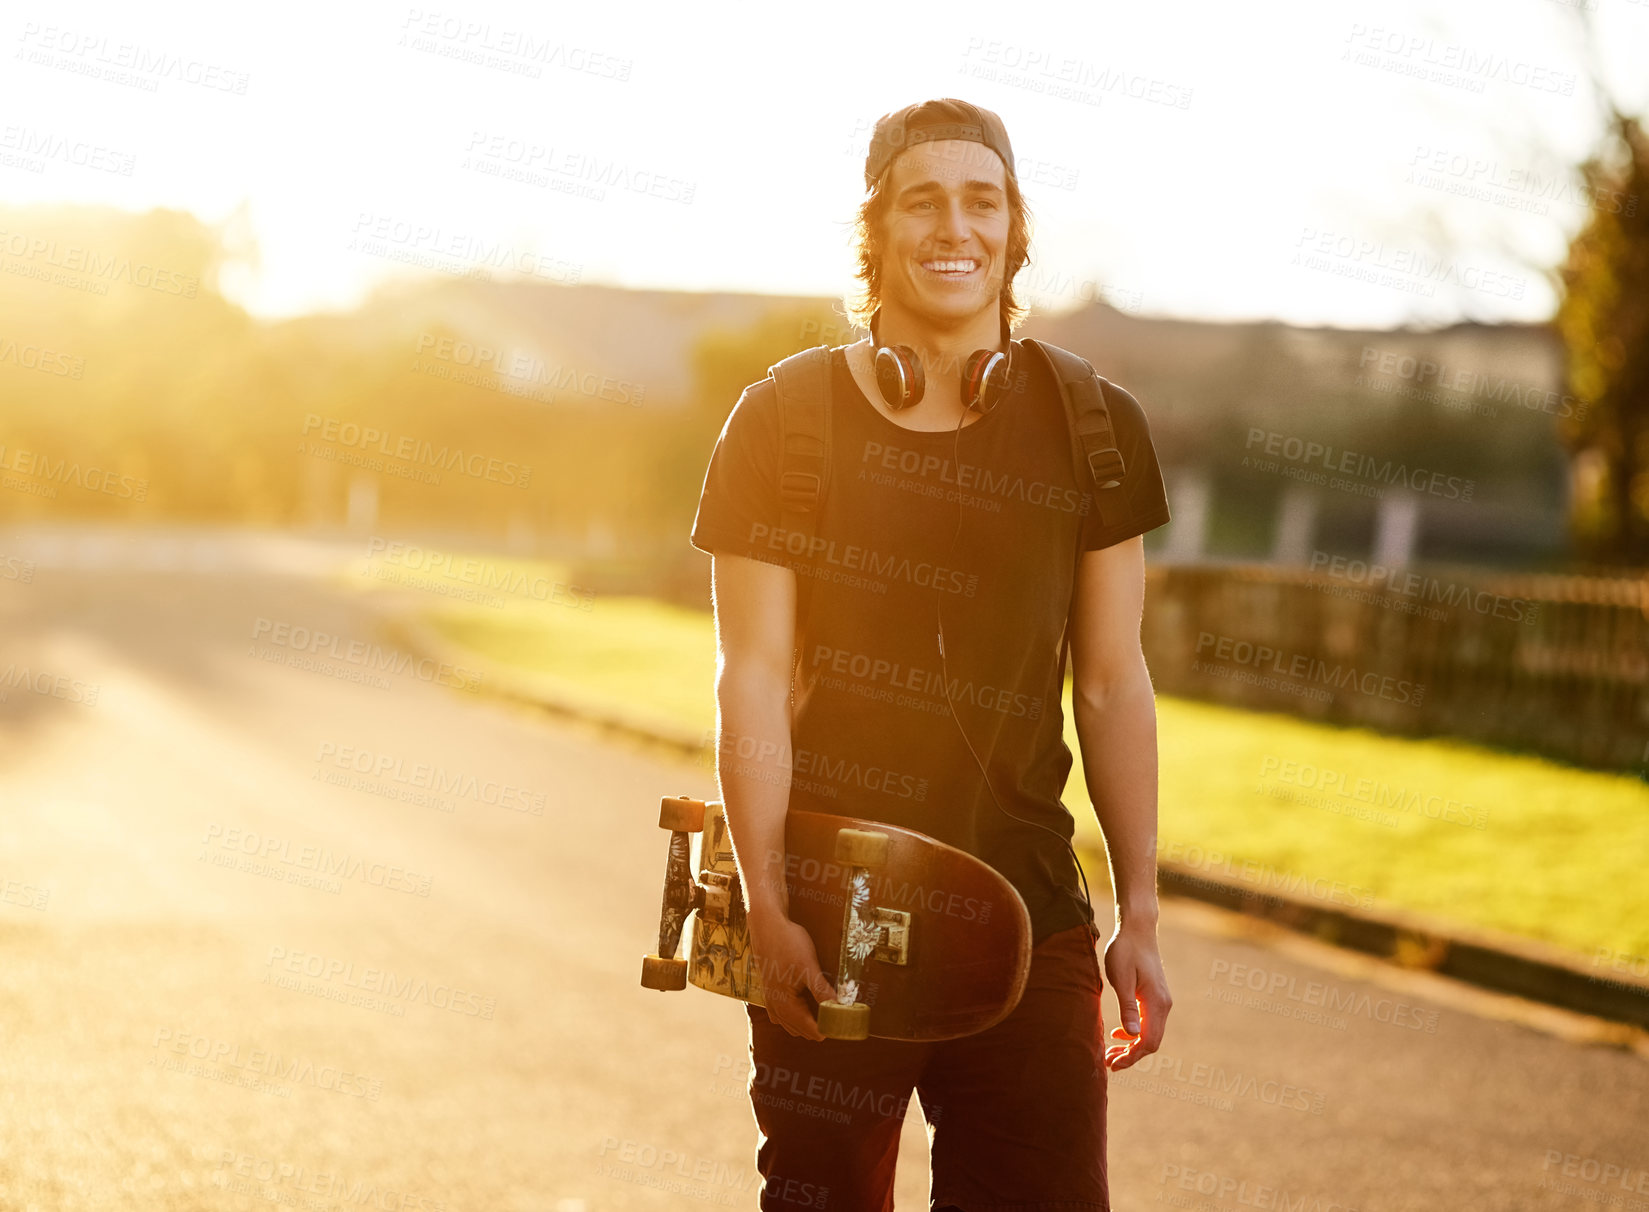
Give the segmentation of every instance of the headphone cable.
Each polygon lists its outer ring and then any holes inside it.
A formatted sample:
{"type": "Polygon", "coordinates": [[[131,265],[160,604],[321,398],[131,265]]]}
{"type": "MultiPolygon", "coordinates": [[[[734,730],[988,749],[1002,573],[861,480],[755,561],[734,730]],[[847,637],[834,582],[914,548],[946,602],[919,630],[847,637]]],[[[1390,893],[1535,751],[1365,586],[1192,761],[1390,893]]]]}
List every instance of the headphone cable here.
{"type": "MultiPolygon", "coordinates": [[[[941,663],[941,680],[947,706],[961,736],[980,773],[992,801],[1000,812],[1017,822],[1037,827],[1058,837],[1070,852],[1082,883],[1084,908],[1087,916],[1086,926],[1096,942],[1098,938],[1097,924],[1084,869],[1069,838],[1045,824],[1015,815],[1007,810],[996,795],[983,762],[969,739],[950,696],[942,622],[942,592],[935,581],[936,637],[941,663]]],[[[954,552],[960,532],[964,508],[960,486],[960,463],[959,450],[960,432],[971,408],[965,404],[953,435],[953,464],[957,477],[957,519],[950,550],[946,556],[947,563],[954,552]]]]}

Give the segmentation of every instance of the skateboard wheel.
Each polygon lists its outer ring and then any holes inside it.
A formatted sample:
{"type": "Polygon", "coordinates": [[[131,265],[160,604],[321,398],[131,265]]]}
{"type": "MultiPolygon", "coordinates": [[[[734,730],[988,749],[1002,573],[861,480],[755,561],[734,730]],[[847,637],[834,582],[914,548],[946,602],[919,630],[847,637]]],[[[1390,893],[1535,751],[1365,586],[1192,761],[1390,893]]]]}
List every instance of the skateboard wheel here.
{"type": "Polygon", "coordinates": [[[862,1040],[868,1038],[869,1033],[870,1007],[864,1003],[844,1004],[834,1001],[826,1001],[819,1004],[816,1019],[820,1030],[827,1038],[846,1040],[862,1040]]]}
{"type": "Polygon", "coordinates": [[[670,831],[702,832],[704,825],[705,803],[687,797],[662,797],[660,812],[660,827],[670,831]]]}
{"type": "Polygon", "coordinates": [[[667,958],[654,955],[648,955],[644,957],[641,981],[643,987],[660,991],[679,991],[685,989],[687,982],[688,964],[685,958],[667,958]]]}
{"type": "Polygon", "coordinates": [[[887,835],[883,833],[842,827],[836,832],[835,859],[840,863],[851,866],[868,867],[880,867],[887,862],[889,843],[887,835]]]}

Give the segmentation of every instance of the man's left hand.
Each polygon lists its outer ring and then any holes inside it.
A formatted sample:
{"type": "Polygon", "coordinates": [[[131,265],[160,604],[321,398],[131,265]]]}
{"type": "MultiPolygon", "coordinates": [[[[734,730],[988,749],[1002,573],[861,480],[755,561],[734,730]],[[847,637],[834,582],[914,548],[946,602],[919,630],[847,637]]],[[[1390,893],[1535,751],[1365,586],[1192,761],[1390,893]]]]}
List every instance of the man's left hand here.
{"type": "Polygon", "coordinates": [[[1118,999],[1122,1025],[1112,1030],[1111,1039],[1125,1041],[1106,1048],[1105,1064],[1110,1071],[1120,1071],[1158,1050],[1163,1038],[1167,1016],[1172,1004],[1153,925],[1139,927],[1119,926],[1106,947],[1104,964],[1107,980],[1118,999]]]}

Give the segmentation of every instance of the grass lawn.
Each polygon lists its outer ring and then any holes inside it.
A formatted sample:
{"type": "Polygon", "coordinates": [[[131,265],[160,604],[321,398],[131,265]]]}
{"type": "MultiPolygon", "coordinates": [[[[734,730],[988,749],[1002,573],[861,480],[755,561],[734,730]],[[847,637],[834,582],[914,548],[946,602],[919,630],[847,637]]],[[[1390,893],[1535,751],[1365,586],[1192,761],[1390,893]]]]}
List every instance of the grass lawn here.
{"type": "MultiPolygon", "coordinates": [[[[1413,740],[1166,697],[1158,699],[1162,846],[1196,846],[1289,873],[1341,882],[1388,905],[1558,943],[1591,956],[1601,947],[1636,956],[1649,955],[1649,882],[1642,874],[1649,851],[1649,788],[1635,776],[1582,771],[1550,761],[1448,740],[1413,740]]],[[[496,660],[547,674],[596,702],[673,719],[697,732],[714,726],[714,637],[710,615],[637,598],[600,598],[586,610],[513,599],[503,607],[447,603],[431,595],[426,617],[445,637],[496,660]]],[[[1078,760],[1064,797],[1077,819],[1079,840],[1100,841],[1078,760]]],[[[1066,738],[1077,751],[1067,689],[1066,738]]],[[[1105,878],[1090,871],[1097,898],[1105,878]]]]}

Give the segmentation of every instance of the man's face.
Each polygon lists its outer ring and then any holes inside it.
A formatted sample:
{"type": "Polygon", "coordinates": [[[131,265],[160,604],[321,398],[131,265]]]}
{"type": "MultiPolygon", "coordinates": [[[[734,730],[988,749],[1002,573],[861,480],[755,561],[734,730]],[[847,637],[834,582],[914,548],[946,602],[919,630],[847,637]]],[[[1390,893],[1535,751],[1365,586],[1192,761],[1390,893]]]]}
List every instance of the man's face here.
{"type": "Polygon", "coordinates": [[[916,144],[893,160],[887,185],[889,201],[883,220],[881,291],[883,302],[894,302],[915,313],[946,322],[963,321],[985,310],[996,311],[1003,283],[1010,222],[1005,166],[997,153],[982,144],[966,140],[943,140],[916,144]]]}

